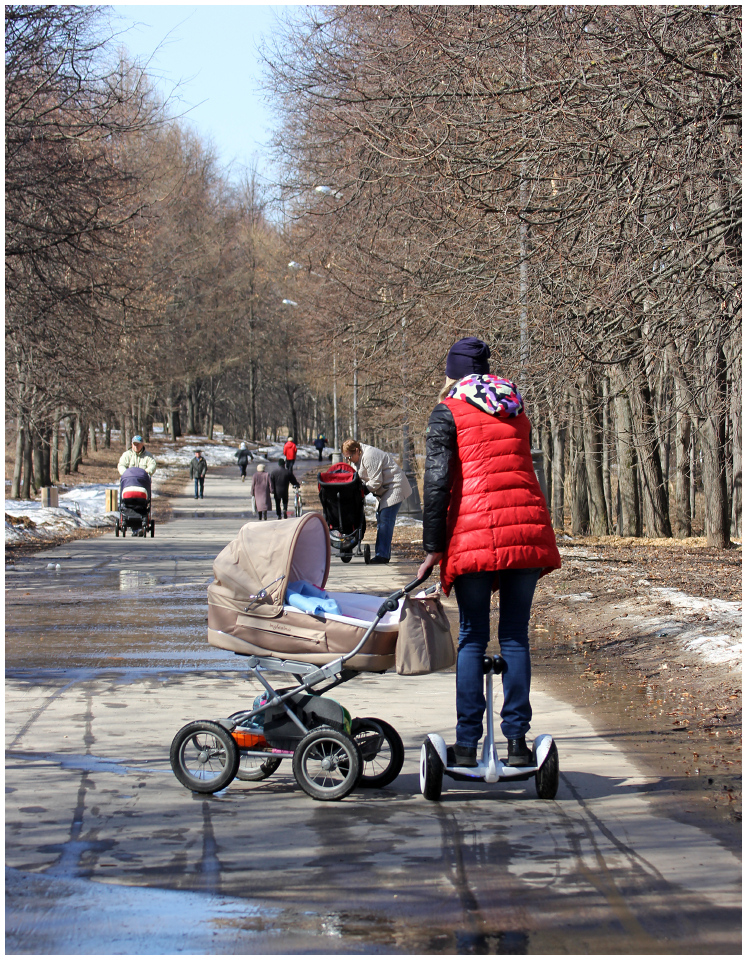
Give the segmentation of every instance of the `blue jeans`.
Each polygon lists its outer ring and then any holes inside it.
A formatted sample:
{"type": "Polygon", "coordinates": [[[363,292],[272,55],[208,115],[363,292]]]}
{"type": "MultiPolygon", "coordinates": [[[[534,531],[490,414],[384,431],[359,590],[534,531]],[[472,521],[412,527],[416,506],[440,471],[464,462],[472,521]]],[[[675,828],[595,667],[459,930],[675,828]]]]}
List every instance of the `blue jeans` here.
{"type": "MultiPolygon", "coordinates": [[[[457,685],[456,702],[457,714],[456,743],[466,747],[476,747],[483,734],[483,719],[486,705],[484,691],[483,660],[490,636],[490,610],[491,590],[495,571],[459,575],[453,583],[459,610],[460,625],[457,664],[457,685]]],[[[539,568],[499,571],[499,640],[501,653],[508,666],[502,677],[504,698],[501,714],[501,731],[506,740],[524,736],[529,730],[532,713],[529,699],[531,676],[528,629],[533,596],[540,572],[539,568]]]]}
{"type": "Polygon", "coordinates": [[[204,489],[204,484],[205,480],[204,476],[202,477],[194,477],[195,491],[195,498],[198,498],[198,495],[203,497],[204,489]]]}
{"type": "Polygon", "coordinates": [[[391,553],[391,546],[396,517],[402,504],[401,502],[391,506],[380,508],[377,513],[377,530],[375,550],[375,555],[389,560],[391,553]]]}

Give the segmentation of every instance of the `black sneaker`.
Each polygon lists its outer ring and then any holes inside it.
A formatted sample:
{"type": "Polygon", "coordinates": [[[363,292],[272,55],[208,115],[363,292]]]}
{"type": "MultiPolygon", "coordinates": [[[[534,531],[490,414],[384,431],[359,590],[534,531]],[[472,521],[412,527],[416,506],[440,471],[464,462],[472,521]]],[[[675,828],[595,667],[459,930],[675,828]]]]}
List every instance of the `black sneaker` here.
{"type": "Polygon", "coordinates": [[[534,766],[534,760],[532,752],[527,746],[525,736],[520,738],[508,739],[508,754],[507,765],[517,767],[534,766]]]}
{"type": "Polygon", "coordinates": [[[382,557],[377,555],[370,559],[370,564],[389,564],[389,558],[382,557]]]}
{"type": "Polygon", "coordinates": [[[464,746],[457,744],[447,747],[447,766],[452,767],[477,767],[477,748],[464,746]]]}

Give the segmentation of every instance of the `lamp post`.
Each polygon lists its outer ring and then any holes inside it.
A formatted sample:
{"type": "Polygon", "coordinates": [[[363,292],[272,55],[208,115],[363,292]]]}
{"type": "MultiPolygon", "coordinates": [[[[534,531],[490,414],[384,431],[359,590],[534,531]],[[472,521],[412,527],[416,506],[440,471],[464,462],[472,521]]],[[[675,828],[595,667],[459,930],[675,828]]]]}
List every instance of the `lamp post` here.
{"type": "Polygon", "coordinates": [[[417,519],[423,520],[422,508],[416,479],[410,457],[411,440],[409,429],[409,416],[407,408],[407,404],[406,321],[406,315],[401,318],[402,334],[402,378],[403,400],[403,436],[402,469],[411,487],[411,492],[404,502],[399,511],[403,514],[417,519]]]}

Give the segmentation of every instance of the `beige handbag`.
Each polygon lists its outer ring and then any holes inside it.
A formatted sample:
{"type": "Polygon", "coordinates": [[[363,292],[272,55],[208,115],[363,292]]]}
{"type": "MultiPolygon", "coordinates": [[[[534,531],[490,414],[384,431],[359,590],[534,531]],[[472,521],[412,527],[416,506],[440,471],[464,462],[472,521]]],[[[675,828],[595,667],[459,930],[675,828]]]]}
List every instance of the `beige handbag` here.
{"type": "Polygon", "coordinates": [[[406,595],[403,603],[396,648],[396,672],[401,675],[416,676],[443,670],[453,666],[456,661],[456,652],[452,639],[449,621],[439,597],[428,597],[420,599],[412,599],[406,595]]]}

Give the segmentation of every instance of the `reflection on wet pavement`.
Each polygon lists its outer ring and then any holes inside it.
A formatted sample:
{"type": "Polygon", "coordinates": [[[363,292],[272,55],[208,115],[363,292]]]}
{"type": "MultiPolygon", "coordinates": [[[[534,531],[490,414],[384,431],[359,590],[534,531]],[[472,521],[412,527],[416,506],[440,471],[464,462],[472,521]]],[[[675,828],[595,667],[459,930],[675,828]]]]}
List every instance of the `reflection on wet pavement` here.
{"type": "Polygon", "coordinates": [[[61,571],[48,571],[45,563],[36,560],[33,572],[22,569],[31,563],[25,560],[16,571],[6,573],[6,668],[13,670],[35,667],[46,669],[53,664],[70,669],[86,666],[148,666],[191,667],[224,665],[230,669],[237,669],[237,658],[208,646],[206,639],[206,586],[213,577],[205,577],[206,554],[189,554],[181,556],[160,556],[151,569],[134,567],[125,556],[122,567],[113,561],[84,568],[70,558],[61,558],[61,571]]]}

